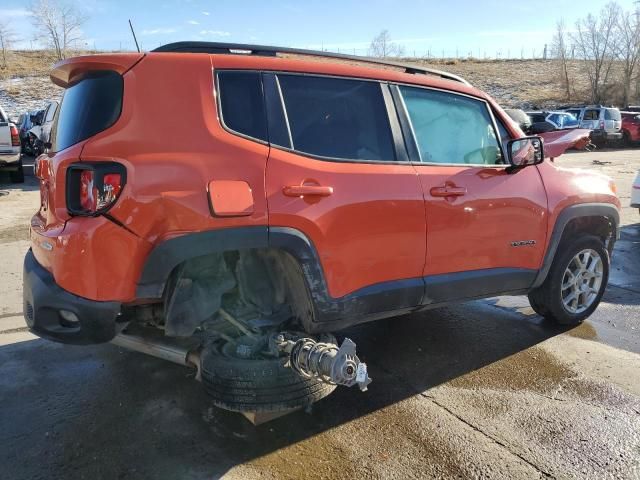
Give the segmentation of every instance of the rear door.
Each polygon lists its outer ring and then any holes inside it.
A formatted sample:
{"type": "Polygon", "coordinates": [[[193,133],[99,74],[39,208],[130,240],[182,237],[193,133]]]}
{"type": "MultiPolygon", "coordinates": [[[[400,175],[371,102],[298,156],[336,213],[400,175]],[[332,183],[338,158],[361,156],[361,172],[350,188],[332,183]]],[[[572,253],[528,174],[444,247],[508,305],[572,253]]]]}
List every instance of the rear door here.
{"type": "MultiPolygon", "coordinates": [[[[434,89],[405,86],[397,86],[394,90],[404,131],[409,142],[410,157],[414,160],[425,196],[427,223],[427,254],[424,272],[427,302],[435,303],[524,289],[530,286],[542,259],[546,233],[546,193],[536,167],[525,168],[515,173],[508,173],[500,137],[489,103],[481,99],[434,89]]],[[[506,133],[506,128],[502,124],[500,130],[506,133]]]]}
{"type": "Polygon", "coordinates": [[[401,300],[392,296],[378,309],[393,310],[419,304],[424,286],[422,275],[425,258],[425,216],[422,190],[415,170],[406,157],[397,117],[388,113],[393,107],[387,84],[375,81],[287,73],[273,74],[265,73],[263,78],[269,116],[270,153],[267,166],[266,181],[270,228],[287,227],[296,229],[309,239],[317,251],[330,296],[334,298],[357,297],[373,292],[380,298],[391,290],[402,291],[401,300]]]}

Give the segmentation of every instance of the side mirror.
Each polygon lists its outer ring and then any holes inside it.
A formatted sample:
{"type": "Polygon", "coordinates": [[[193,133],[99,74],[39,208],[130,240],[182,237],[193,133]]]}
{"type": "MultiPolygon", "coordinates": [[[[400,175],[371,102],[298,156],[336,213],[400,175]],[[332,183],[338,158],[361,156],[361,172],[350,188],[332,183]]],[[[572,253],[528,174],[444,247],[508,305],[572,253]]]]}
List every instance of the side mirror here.
{"type": "Polygon", "coordinates": [[[511,170],[519,169],[530,165],[534,165],[542,163],[544,159],[543,143],[540,137],[532,136],[534,137],[526,137],[509,141],[507,144],[507,154],[511,170]]]}

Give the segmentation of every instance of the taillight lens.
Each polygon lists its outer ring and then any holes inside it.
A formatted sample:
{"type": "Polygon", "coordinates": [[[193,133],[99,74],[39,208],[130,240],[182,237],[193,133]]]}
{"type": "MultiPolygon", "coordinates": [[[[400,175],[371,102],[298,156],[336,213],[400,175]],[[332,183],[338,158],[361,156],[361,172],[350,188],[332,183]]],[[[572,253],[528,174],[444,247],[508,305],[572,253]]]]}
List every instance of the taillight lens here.
{"type": "Polygon", "coordinates": [[[97,197],[97,190],[94,186],[94,172],[90,169],[81,171],[79,180],[80,184],[79,201],[83,210],[90,212],[95,212],[97,203],[96,201],[97,197]]]}
{"type": "Polygon", "coordinates": [[[112,162],[99,163],[80,163],[71,165],[67,171],[67,208],[72,215],[92,216],[104,213],[115,204],[125,184],[126,178],[126,170],[123,165],[112,162]]]}
{"type": "Polygon", "coordinates": [[[10,126],[10,130],[11,140],[12,146],[20,146],[20,141],[18,129],[14,126],[12,125],[10,126]]]}
{"type": "Polygon", "coordinates": [[[605,122],[604,120],[600,120],[600,129],[604,129],[605,127],[605,122]]]}

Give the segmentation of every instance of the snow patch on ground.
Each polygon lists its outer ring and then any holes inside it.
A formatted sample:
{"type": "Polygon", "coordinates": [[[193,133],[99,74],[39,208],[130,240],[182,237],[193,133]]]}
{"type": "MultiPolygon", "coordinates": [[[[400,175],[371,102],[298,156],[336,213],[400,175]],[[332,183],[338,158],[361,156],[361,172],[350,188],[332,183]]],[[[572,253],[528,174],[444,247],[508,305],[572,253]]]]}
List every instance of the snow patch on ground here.
{"type": "Polygon", "coordinates": [[[52,83],[48,76],[36,76],[32,77],[24,77],[12,78],[0,80],[0,104],[10,118],[17,120],[20,114],[29,111],[38,110],[46,107],[48,101],[53,100],[58,100],[62,97],[63,90],[52,83]]]}

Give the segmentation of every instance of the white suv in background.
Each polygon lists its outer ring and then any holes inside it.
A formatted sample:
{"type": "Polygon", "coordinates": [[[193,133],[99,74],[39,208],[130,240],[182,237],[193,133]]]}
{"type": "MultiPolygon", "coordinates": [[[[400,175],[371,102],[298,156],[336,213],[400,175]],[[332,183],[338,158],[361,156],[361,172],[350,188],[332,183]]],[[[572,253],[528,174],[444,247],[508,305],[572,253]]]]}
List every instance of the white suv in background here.
{"type": "Polygon", "coordinates": [[[570,108],[564,110],[574,115],[580,123],[580,128],[588,129],[592,130],[591,138],[594,143],[603,145],[609,142],[621,140],[623,136],[621,129],[622,125],[622,120],[619,108],[610,107],[606,107],[599,105],[592,105],[590,106],[570,108]]]}
{"type": "Polygon", "coordinates": [[[12,182],[16,183],[20,183],[24,182],[24,176],[21,158],[21,143],[18,130],[15,124],[7,116],[0,105],[0,171],[5,171],[9,172],[12,182]]]}

